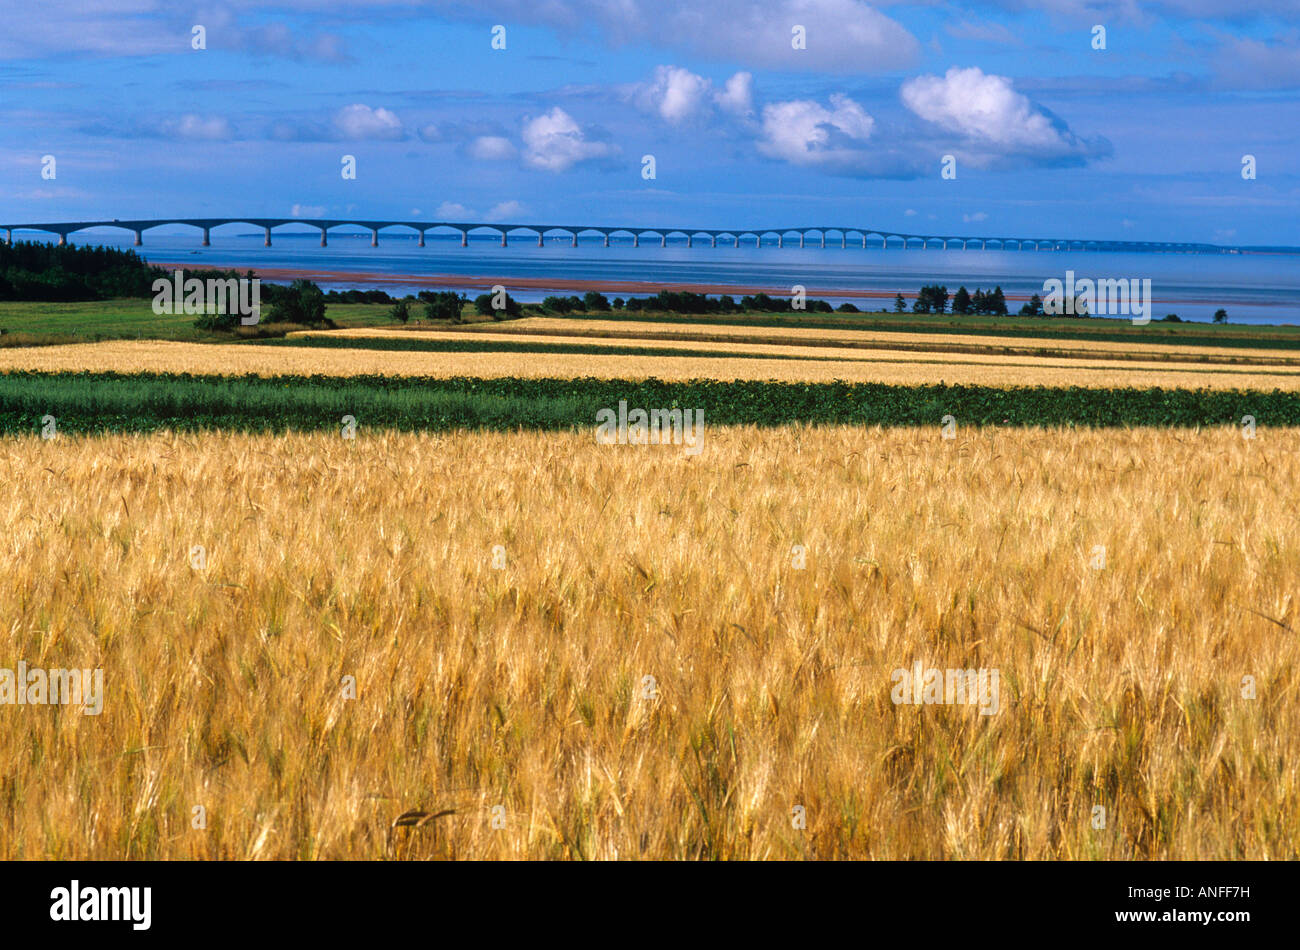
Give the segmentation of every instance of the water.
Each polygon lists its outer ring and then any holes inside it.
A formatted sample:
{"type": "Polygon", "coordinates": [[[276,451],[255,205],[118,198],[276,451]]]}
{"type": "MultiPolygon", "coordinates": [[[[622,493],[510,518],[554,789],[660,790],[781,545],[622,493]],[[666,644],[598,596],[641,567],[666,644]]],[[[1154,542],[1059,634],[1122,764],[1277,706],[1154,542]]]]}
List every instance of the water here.
{"type": "MultiPolygon", "coordinates": [[[[922,284],[943,283],[948,289],[1002,286],[1012,313],[1050,278],[1064,281],[1068,269],[1079,278],[1150,278],[1153,321],[1174,312],[1184,320],[1208,320],[1222,306],[1233,323],[1300,324],[1300,257],[1281,254],[1202,255],[1049,251],[978,251],[862,248],[859,240],[842,249],[837,239],[800,249],[796,240],[779,249],[775,244],[710,247],[707,239],[697,239],[689,249],[681,237],[662,249],[655,237],[634,248],[630,238],[614,238],[608,249],[599,235],[588,235],[572,248],[570,236],[552,237],[539,249],[535,236],[520,232],[502,249],[498,235],[471,236],[469,246],[462,249],[459,234],[429,235],[423,249],[412,232],[381,232],[377,249],[370,246],[370,232],[331,231],[328,248],[319,248],[319,232],[274,232],[272,248],[263,247],[263,233],[231,228],[212,233],[212,247],[201,248],[198,231],[147,232],[140,252],[152,262],[194,267],[280,268],[309,271],[324,289],[375,288],[412,293],[427,286],[396,281],[402,276],[447,278],[450,288],[478,294],[484,287],[454,283],[458,277],[497,278],[519,301],[535,302],[552,293],[581,293],[591,281],[609,297],[652,294],[659,286],[684,285],[738,296],[751,288],[788,296],[794,284],[805,286],[808,296],[875,309],[889,309],[896,291],[911,301],[922,284]],[[618,281],[644,281],[656,286],[629,290],[605,286],[618,281]],[[511,287],[517,279],[540,281],[539,286],[511,287]],[[853,292],[873,292],[881,298],[850,297],[853,292]]],[[[131,247],[131,233],[108,230],[71,235],[72,243],[131,247]]],[[[15,239],[44,238],[26,232],[15,239]]]]}

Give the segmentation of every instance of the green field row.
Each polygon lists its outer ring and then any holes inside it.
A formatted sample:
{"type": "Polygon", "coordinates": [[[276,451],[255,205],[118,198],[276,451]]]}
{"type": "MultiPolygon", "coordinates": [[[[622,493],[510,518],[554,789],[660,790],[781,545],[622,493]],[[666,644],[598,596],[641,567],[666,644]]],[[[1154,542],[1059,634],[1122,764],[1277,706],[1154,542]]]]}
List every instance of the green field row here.
{"type": "Polygon", "coordinates": [[[702,410],[705,425],[863,424],[892,426],[937,425],[949,414],[962,425],[1064,426],[1200,426],[1238,424],[1251,415],[1259,426],[1300,426],[1300,393],[1279,391],[1046,388],[1006,388],[934,385],[914,387],[869,383],[808,384],[748,381],[702,381],[350,377],[214,377],[181,375],[0,373],[0,433],[37,434],[49,416],[60,433],[229,430],[248,431],[326,430],[339,427],[344,416],[354,416],[358,428],[441,431],[460,429],[568,429],[593,426],[599,409],[617,409],[621,400],[631,408],[702,410]]]}

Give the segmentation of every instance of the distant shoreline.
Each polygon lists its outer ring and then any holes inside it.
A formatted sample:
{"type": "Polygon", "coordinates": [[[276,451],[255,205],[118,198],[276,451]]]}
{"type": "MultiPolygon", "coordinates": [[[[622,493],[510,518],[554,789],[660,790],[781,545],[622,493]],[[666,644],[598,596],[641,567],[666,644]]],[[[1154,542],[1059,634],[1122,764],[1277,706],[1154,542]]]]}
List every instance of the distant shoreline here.
{"type": "MultiPolygon", "coordinates": [[[[738,296],[762,293],[786,298],[792,292],[789,286],[706,284],[627,280],[596,280],[579,278],[477,276],[445,274],[383,273],[369,271],[337,271],[318,268],[258,267],[204,260],[202,268],[244,271],[252,269],[260,278],[274,282],[308,279],[320,283],[364,284],[376,287],[467,288],[487,290],[499,284],[509,290],[524,290],[562,295],[575,291],[593,290],[609,295],[652,295],[661,291],[738,296]]],[[[898,293],[910,298],[915,296],[917,287],[901,287],[890,290],[874,290],[807,286],[807,297],[882,300],[892,301],[898,293]]],[[[1181,298],[1176,301],[1153,299],[1152,304],[1162,307],[1183,305],[1228,306],[1247,303],[1225,296],[1211,299],[1181,298]]],[[[161,268],[193,269],[194,261],[150,261],[161,268]]],[[[1003,294],[1007,301],[1028,301],[1033,293],[1010,292],[1003,294]]],[[[1251,302],[1251,306],[1284,306],[1280,304],[1251,302]]],[[[971,284],[971,290],[984,284],[971,284]]]]}

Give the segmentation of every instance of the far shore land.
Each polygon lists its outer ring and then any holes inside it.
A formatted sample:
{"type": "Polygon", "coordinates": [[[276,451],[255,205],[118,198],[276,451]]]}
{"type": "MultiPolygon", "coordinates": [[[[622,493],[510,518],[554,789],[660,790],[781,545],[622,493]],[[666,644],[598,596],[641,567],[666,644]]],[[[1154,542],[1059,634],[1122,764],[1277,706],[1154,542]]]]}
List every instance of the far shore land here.
{"type": "MultiPolygon", "coordinates": [[[[593,290],[609,295],[651,296],[661,291],[740,296],[764,293],[774,297],[791,295],[790,286],[779,286],[678,283],[655,281],[595,280],[578,278],[478,276],[446,274],[385,273],[366,271],[340,271],[317,268],[257,267],[241,264],[203,261],[203,268],[242,271],[253,270],[259,278],[274,282],[306,279],[325,284],[359,284],[379,289],[396,288],[471,288],[487,290],[500,284],[508,290],[558,294],[593,290]]],[[[914,286],[885,290],[872,290],[807,286],[806,295],[811,298],[831,298],[893,301],[899,292],[910,300],[919,289],[914,286]]],[[[1241,301],[1225,296],[1212,299],[1181,298],[1172,302],[1152,299],[1153,308],[1178,305],[1230,306],[1241,301]]],[[[156,266],[166,269],[187,269],[195,267],[192,261],[150,261],[156,266]]],[[[1007,301],[1027,302],[1033,293],[1008,292],[1003,295],[1007,301]]]]}

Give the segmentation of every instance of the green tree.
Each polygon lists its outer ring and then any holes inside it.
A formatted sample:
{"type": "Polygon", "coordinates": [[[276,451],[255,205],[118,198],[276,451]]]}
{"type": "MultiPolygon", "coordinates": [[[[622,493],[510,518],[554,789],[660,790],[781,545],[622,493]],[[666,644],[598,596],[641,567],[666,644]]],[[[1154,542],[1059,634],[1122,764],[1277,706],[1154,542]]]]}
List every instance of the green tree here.
{"type": "Polygon", "coordinates": [[[1021,315],[1034,316],[1044,316],[1043,304],[1039,294],[1034,293],[1029,301],[1022,306],[1019,312],[1021,315]]]}
{"type": "Polygon", "coordinates": [[[431,321],[447,321],[454,324],[462,323],[462,311],[467,300],[464,295],[450,291],[436,292],[424,291],[419,296],[426,304],[426,318],[431,321]]]}
{"type": "Polygon", "coordinates": [[[503,293],[503,306],[499,308],[495,305],[497,301],[497,296],[494,292],[477,295],[473,301],[476,312],[480,315],[489,316],[499,321],[504,319],[508,316],[515,317],[522,315],[522,306],[507,293],[503,293]]]}
{"type": "Polygon", "coordinates": [[[389,312],[390,318],[404,324],[408,322],[410,318],[410,302],[409,298],[399,298],[393,305],[389,312]]]}
{"type": "Polygon", "coordinates": [[[967,314],[971,313],[972,303],[971,297],[965,286],[961,286],[953,296],[952,309],[953,314],[967,314]]]}
{"type": "Polygon", "coordinates": [[[1225,309],[1221,308],[1214,313],[1213,322],[1217,324],[1227,323],[1227,313],[1225,309]]]}
{"type": "Polygon", "coordinates": [[[906,301],[902,294],[897,293],[894,302],[894,313],[904,313],[906,310],[906,301]]]}
{"type": "Polygon", "coordinates": [[[269,307],[269,322],[291,323],[309,326],[317,326],[325,324],[326,301],[323,293],[314,282],[304,279],[296,279],[287,289],[274,294],[269,307]]]}
{"type": "Polygon", "coordinates": [[[607,298],[603,295],[593,290],[585,293],[583,299],[586,311],[610,311],[610,304],[607,298]]]}

